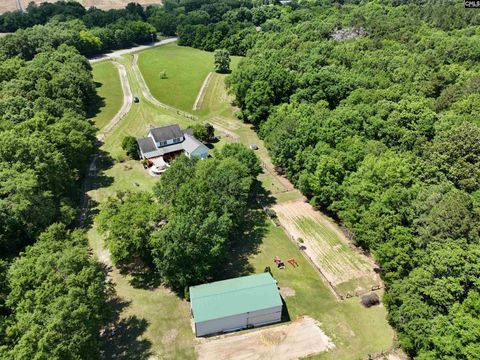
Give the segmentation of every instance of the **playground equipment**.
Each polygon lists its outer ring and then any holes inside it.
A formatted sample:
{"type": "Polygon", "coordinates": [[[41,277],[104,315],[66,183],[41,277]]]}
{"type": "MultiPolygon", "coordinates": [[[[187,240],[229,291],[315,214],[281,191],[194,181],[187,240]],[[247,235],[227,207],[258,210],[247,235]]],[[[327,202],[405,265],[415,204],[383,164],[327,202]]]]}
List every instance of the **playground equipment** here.
{"type": "Polygon", "coordinates": [[[277,268],[281,269],[285,269],[285,265],[283,261],[277,256],[275,256],[274,261],[274,262],[277,266],[277,268]]]}
{"type": "Polygon", "coordinates": [[[297,267],[299,266],[296,260],[297,259],[291,258],[286,260],[288,261],[287,262],[293,266],[293,267],[297,267]]]}

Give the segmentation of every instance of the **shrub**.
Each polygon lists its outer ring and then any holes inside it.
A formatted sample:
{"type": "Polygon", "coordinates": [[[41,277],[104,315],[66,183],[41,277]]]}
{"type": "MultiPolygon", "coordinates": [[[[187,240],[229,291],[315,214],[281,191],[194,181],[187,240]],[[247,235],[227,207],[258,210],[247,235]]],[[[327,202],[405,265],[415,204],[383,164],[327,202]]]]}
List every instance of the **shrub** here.
{"type": "Polygon", "coordinates": [[[138,159],[137,141],[136,141],[135,137],[131,136],[126,136],[123,140],[121,145],[122,149],[126,152],[127,155],[133,159],[138,159]]]}
{"type": "Polygon", "coordinates": [[[375,293],[372,293],[362,296],[361,301],[362,305],[363,305],[368,308],[372,306],[380,304],[380,300],[378,295],[375,293]]]}

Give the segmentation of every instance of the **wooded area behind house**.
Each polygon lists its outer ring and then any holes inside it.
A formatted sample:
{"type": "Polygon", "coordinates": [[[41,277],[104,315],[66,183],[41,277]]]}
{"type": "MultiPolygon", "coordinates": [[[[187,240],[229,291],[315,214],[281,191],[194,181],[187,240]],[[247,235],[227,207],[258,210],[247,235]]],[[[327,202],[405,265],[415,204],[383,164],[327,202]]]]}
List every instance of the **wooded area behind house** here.
{"type": "MultiPolygon", "coordinates": [[[[0,15],[0,31],[17,31],[0,39],[0,357],[8,359],[32,357],[61,359],[98,358],[100,351],[99,333],[110,311],[106,304],[109,293],[102,267],[89,255],[85,236],[75,228],[80,183],[89,158],[95,151],[95,129],[86,117],[100,107],[87,58],[83,57],[152,40],[152,35],[179,36],[179,44],[207,50],[227,49],[231,55],[247,56],[228,79],[243,120],[253,124],[266,143],[274,162],[317,207],[333,215],[348,228],[354,242],[374,254],[386,285],[385,301],[391,324],[397,329],[401,346],[413,357],[424,359],[476,359],[480,351],[480,91],[480,13],[457,2],[371,1],[363,3],[297,2],[281,5],[275,1],[228,0],[166,1],[163,7],[128,6],[126,10],[86,10],[78,4],[60,2],[0,15]]],[[[244,153],[245,149],[228,148],[202,164],[179,159],[171,168],[167,180],[159,182],[154,194],[123,195],[101,210],[108,243],[115,263],[126,266],[139,259],[151,265],[166,283],[181,292],[188,285],[215,278],[215,263],[225,261],[232,242],[232,234],[254,215],[247,206],[258,164],[244,153]],[[184,239],[188,246],[179,254],[179,239],[184,239]],[[136,218],[130,211],[135,207],[143,212],[136,218]],[[170,220],[159,230],[157,220],[170,220]],[[192,176],[184,183],[185,172],[192,176]],[[205,248],[194,248],[201,241],[205,248]]]]}
{"type": "Polygon", "coordinates": [[[398,332],[401,346],[410,354],[420,359],[475,359],[480,352],[479,341],[480,212],[480,76],[480,41],[479,12],[465,10],[460,3],[427,3],[421,6],[412,2],[394,3],[374,1],[362,5],[326,6],[312,11],[279,9],[279,15],[262,25],[262,34],[230,79],[230,86],[244,119],[256,125],[268,148],[275,164],[280,167],[313,204],[336,216],[348,229],[356,243],[372,252],[379,264],[386,287],[385,302],[389,311],[389,319],[398,332]]]}

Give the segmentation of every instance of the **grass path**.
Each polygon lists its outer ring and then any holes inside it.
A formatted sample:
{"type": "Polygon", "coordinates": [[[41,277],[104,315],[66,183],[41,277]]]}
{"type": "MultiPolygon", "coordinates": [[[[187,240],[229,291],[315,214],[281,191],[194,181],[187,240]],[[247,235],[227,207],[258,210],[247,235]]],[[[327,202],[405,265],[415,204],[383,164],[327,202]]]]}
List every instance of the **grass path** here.
{"type": "Polygon", "coordinates": [[[108,124],[120,109],[123,101],[124,95],[118,70],[111,61],[104,61],[93,65],[92,64],[94,80],[97,86],[97,93],[100,97],[103,104],[100,109],[93,119],[97,128],[102,129],[108,124]]]}
{"type": "MultiPolygon", "coordinates": [[[[147,289],[132,286],[132,278],[121,273],[113,266],[108,278],[114,285],[118,299],[115,306],[118,312],[118,318],[111,326],[115,328],[116,335],[106,340],[104,350],[104,358],[139,359],[194,359],[193,337],[190,325],[189,305],[165,288],[147,289]]],[[[125,95],[131,98],[132,94],[140,94],[140,103],[128,108],[125,116],[114,117],[110,120],[111,128],[103,133],[104,144],[101,149],[114,158],[122,160],[123,152],[120,146],[121,141],[125,135],[141,136],[149,125],[172,123],[180,123],[186,126],[188,121],[173,112],[155,107],[141,96],[141,85],[136,79],[131,66],[131,55],[118,60],[118,66],[122,73],[125,95]]],[[[94,206],[106,201],[118,191],[138,190],[151,191],[156,179],[147,175],[139,161],[123,161],[112,164],[113,166],[100,167],[100,172],[94,177],[88,179],[88,202],[94,206]]],[[[88,235],[90,246],[97,258],[108,266],[111,266],[110,255],[94,222],[88,231],[88,235]]],[[[96,67],[104,63],[93,65],[96,67]]]]}
{"type": "Polygon", "coordinates": [[[124,65],[119,63],[115,61],[114,64],[118,69],[121,85],[123,96],[123,103],[120,109],[110,121],[102,128],[100,133],[97,136],[98,139],[103,142],[105,138],[130,110],[133,102],[133,98],[125,67],[124,65]]]}
{"type": "MultiPolygon", "coordinates": [[[[153,96],[162,102],[179,109],[187,112],[191,110],[204,80],[209,73],[214,71],[213,53],[203,51],[179,46],[175,44],[168,45],[140,52],[138,65],[153,96]],[[161,79],[160,74],[163,70],[167,74],[167,79],[161,79]]],[[[231,65],[233,69],[241,59],[238,57],[232,57],[231,65]]]]}
{"type": "MultiPolygon", "coordinates": [[[[301,255],[297,247],[280,227],[267,223],[264,237],[258,251],[249,258],[253,272],[261,272],[268,266],[272,267],[272,271],[280,286],[292,288],[296,295],[285,298],[290,317],[294,319],[303,315],[311,316],[320,322],[322,328],[335,344],[335,349],[314,357],[316,359],[357,359],[366,357],[370,353],[388,349],[392,344],[393,332],[385,320],[386,310],[381,306],[366,310],[359,304],[358,297],[338,302],[322,282],[313,267],[301,255]],[[300,264],[300,268],[280,270],[273,267],[272,258],[279,255],[283,260],[294,256],[300,264]]],[[[140,289],[131,285],[130,278],[113,269],[110,276],[123,303],[117,324],[121,330],[119,338],[108,342],[105,351],[108,358],[137,359],[191,359],[195,357],[194,346],[196,342],[190,327],[190,317],[187,304],[162,287],[154,289],[140,289]]],[[[302,199],[302,195],[285,179],[276,175],[265,147],[250,126],[237,120],[225,89],[225,75],[214,74],[207,88],[201,109],[195,112],[200,121],[211,121],[223,137],[216,147],[221,147],[224,143],[238,141],[247,144],[256,143],[259,147],[257,153],[263,161],[265,172],[260,179],[265,184],[271,184],[277,202],[302,199]]],[[[106,137],[102,149],[115,159],[123,160],[123,152],[120,148],[121,139],[126,135],[140,136],[144,134],[148,126],[172,123],[179,123],[182,127],[195,122],[173,111],[160,107],[146,97],[132,65],[133,56],[127,55],[118,61],[125,67],[133,95],[139,96],[140,104],[133,104],[129,112],[106,137]]],[[[123,161],[103,170],[96,179],[96,183],[88,194],[94,202],[102,203],[117,191],[134,190],[151,190],[156,179],[148,176],[137,161],[123,161]]],[[[102,240],[94,224],[89,232],[90,245],[99,258],[109,259],[102,240]]],[[[140,62],[146,53],[152,52],[154,57],[169,58],[164,54],[160,55],[162,48],[168,53],[178,46],[166,46],[146,51],[140,57],[140,62]]],[[[187,57],[190,52],[195,59],[199,50],[185,48],[180,51],[187,57]]],[[[159,100],[173,106],[168,100],[160,97],[159,100]]],[[[189,106],[191,107],[205,74],[189,106]]],[[[172,58],[170,62],[177,62],[178,58],[172,58]]],[[[155,69],[158,62],[151,65],[155,69]]]]}
{"type": "Polygon", "coordinates": [[[199,91],[192,109],[193,110],[195,111],[200,109],[202,105],[205,95],[207,89],[209,84],[209,82],[212,77],[213,73],[209,72],[202,85],[202,86],[199,91]]]}

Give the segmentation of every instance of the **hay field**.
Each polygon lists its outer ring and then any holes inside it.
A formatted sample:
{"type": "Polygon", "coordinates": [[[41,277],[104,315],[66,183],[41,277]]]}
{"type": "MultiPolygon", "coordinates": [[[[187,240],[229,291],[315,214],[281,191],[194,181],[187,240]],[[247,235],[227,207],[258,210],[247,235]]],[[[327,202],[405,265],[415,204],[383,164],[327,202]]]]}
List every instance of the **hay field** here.
{"type": "Polygon", "coordinates": [[[328,282],[340,296],[352,296],[368,292],[371,288],[380,286],[380,279],[373,269],[375,265],[373,261],[352,247],[340,229],[325,216],[322,216],[303,200],[274,204],[273,208],[276,212],[280,222],[290,236],[301,244],[306,254],[321,272],[328,282]]]}
{"type": "MultiPolygon", "coordinates": [[[[81,3],[85,8],[94,7],[105,10],[112,9],[118,9],[126,7],[128,3],[133,2],[130,0],[76,0],[81,3]]],[[[19,10],[18,1],[25,10],[29,3],[33,1],[34,3],[39,4],[46,2],[54,2],[57,0],[17,0],[0,0],[0,13],[11,11],[19,10]]],[[[135,2],[145,6],[150,5],[159,5],[163,4],[161,0],[136,0],[135,2]]]]}

